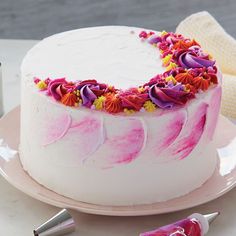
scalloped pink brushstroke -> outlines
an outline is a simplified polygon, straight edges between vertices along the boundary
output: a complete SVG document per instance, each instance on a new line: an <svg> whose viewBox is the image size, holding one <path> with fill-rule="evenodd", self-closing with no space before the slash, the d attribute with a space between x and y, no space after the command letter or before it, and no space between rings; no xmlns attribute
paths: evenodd
<svg viewBox="0 0 236 236"><path fill-rule="evenodd" d="M73 140L71 140L71 144L73 147L74 151L78 152L78 159L83 160L83 161L86 159L100 147L104 142L104 137L103 124L102 119L98 119L94 117L88 116L83 117L80 121L73 121L73 122L69 130L68 129L67 137L71 137L75 136Z"/></svg>
<svg viewBox="0 0 236 236"><path fill-rule="evenodd" d="M43 144L41 145L45 146L49 145L59 140L65 136L69 129L72 121L71 117L67 114L64 114L62 115L56 119L51 121L49 127L47 128L47 132L43 141Z"/></svg>
<svg viewBox="0 0 236 236"><path fill-rule="evenodd" d="M179 135L186 120L186 113L184 112L177 112L173 114L173 118L169 121L170 123L166 125L168 126L159 127L160 130L158 130L159 136L158 140L154 141L156 142L155 148L155 152L157 155L157 157L167 148L174 142Z"/></svg>
<svg viewBox="0 0 236 236"><path fill-rule="evenodd" d="M134 127L127 131L127 133L122 136L113 137L112 139L108 140L108 143L114 152L115 153L111 156L112 162L113 163L120 164L124 164L132 162L136 158L138 154L141 150L143 146L144 136L144 131L142 127Z"/></svg>
<svg viewBox="0 0 236 236"><path fill-rule="evenodd" d="M179 159L183 159L189 155L198 143L203 133L206 121L206 114L208 105L205 103L199 106L196 110L196 111L192 116L192 117L188 119L188 123L186 124L185 135L179 140L177 142L174 149L172 151L172 155Z"/></svg>
<svg viewBox="0 0 236 236"><path fill-rule="evenodd" d="M215 90L211 97L211 99L209 103L211 105L208 107L207 120L207 128L206 133L209 140L212 140L214 135L214 134L218 119L220 110L221 98L222 93L222 89L219 85Z"/></svg>
<svg viewBox="0 0 236 236"><path fill-rule="evenodd" d="M206 115L208 104L204 103L202 103L197 107L195 108L195 112L191 112L191 116L189 117L188 117L187 121L180 134L173 144L170 145L168 149L163 153L162 158L167 160L174 159L183 159L187 157L193 150L198 143L203 133L205 127L206 119Z"/></svg>
<svg viewBox="0 0 236 236"><path fill-rule="evenodd" d="M90 155L98 149L100 145L104 142L103 123L101 119L98 119L94 117L89 116L85 116L78 121L72 121L70 114L64 114L56 118L51 120L46 132L45 138L43 142L43 146L49 145L64 138L65 140L69 140L70 145L73 150L78 153L78 159L84 160Z"/></svg>
<svg viewBox="0 0 236 236"><path fill-rule="evenodd" d="M92 159L95 161L103 168L110 168L122 164L126 164L130 163L136 159L138 155L142 150L146 141L146 130L143 121L139 119L133 118L129 118L120 119L114 118L106 122L106 127L112 127L106 130L106 139L104 143L98 150ZM115 120L116 127L113 127L114 121Z"/></svg>
<svg viewBox="0 0 236 236"><path fill-rule="evenodd" d="M167 149L176 139L179 135L187 119L187 114L185 109L183 109L173 112L164 113L152 118L148 120L148 128L149 126L146 145L145 149L150 151L150 152L147 158L153 159L157 159L160 158L161 163L163 161L160 157L161 157L161 153Z"/></svg>

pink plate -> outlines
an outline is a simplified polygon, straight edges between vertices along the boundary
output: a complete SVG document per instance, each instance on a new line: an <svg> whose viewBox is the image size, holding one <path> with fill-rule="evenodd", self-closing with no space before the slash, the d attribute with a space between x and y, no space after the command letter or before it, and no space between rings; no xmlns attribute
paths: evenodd
<svg viewBox="0 0 236 236"><path fill-rule="evenodd" d="M202 204L214 199L226 193L236 185L236 126L223 116L221 116L218 125L215 138L216 148L218 152L219 163L214 174L203 186L192 192L184 196L164 202L146 205L126 206L119 207L95 205L82 202L76 201L53 192L34 181L23 169L20 162L19 156L17 152L18 148L20 132L20 107L17 107L3 117L0 121L0 172L5 179L11 184L20 190L36 199L58 207L74 209L83 212L102 215L129 216L148 215L166 213L188 208Z"/></svg>

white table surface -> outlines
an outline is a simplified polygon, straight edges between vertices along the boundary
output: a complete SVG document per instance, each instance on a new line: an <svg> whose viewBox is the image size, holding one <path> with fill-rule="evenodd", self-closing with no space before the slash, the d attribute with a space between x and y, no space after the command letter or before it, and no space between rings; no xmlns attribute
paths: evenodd
<svg viewBox="0 0 236 236"><path fill-rule="evenodd" d="M232 236L236 235L236 189L232 189L230 192L219 198L206 204L186 210L173 213L153 216L137 217L110 217L90 215L73 211L71 212L75 219L77 226L76 232L69 235L90 236L138 236L139 233L174 221L186 217L194 212L207 213L217 211L221 211L221 216L212 224L208 236ZM37 226L59 211L60 209L43 203L30 197L11 186L7 181L0 177L0 236L28 236L33 235L32 230ZM2 62L3 70L4 107L6 113L20 103L20 77L19 73L20 63L27 50L33 46L38 41L22 40L0 40L0 61Z"/></svg>

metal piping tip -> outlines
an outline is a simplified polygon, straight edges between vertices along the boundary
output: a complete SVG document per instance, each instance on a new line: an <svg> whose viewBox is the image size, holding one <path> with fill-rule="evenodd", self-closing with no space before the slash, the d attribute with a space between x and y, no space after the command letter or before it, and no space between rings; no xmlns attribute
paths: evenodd
<svg viewBox="0 0 236 236"><path fill-rule="evenodd" d="M73 219L69 213L65 208L58 213L47 221L34 230L33 229L34 236L55 236L64 235L75 231L75 223Z"/></svg>
<svg viewBox="0 0 236 236"><path fill-rule="evenodd" d="M211 213L209 214L203 215L210 225L220 214L220 212L213 212L215 213Z"/></svg>

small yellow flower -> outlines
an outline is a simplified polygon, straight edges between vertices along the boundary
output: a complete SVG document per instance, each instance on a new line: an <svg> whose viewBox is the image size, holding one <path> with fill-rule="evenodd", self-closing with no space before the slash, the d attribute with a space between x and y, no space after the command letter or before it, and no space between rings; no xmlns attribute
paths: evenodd
<svg viewBox="0 0 236 236"><path fill-rule="evenodd" d="M185 92L190 92L190 88L189 90L185 84L183 87Z"/></svg>
<svg viewBox="0 0 236 236"><path fill-rule="evenodd" d="M172 56L173 55L169 54L163 58L162 61L164 66L168 66L172 57Z"/></svg>
<svg viewBox="0 0 236 236"><path fill-rule="evenodd" d="M167 34L167 32L163 30L161 33L161 36L163 36Z"/></svg>
<svg viewBox="0 0 236 236"><path fill-rule="evenodd" d="M108 86L108 90L112 91L114 88L114 86L110 86L112 85Z"/></svg>
<svg viewBox="0 0 236 236"><path fill-rule="evenodd" d="M73 92L75 93L74 94L78 97L80 97L80 92L81 91L77 90Z"/></svg>
<svg viewBox="0 0 236 236"><path fill-rule="evenodd" d="M102 110L103 109L103 105L105 100L105 97L103 96L101 96L96 99L94 101L93 105L95 106L96 110Z"/></svg>
<svg viewBox="0 0 236 236"><path fill-rule="evenodd" d="M124 110L125 114L130 115L134 114L136 112L134 110L125 108Z"/></svg>
<svg viewBox="0 0 236 236"><path fill-rule="evenodd" d="M177 82L175 78L171 75L165 78L166 82L172 82L175 86Z"/></svg>
<svg viewBox="0 0 236 236"><path fill-rule="evenodd" d="M42 80L38 82L37 85L38 89L43 90L45 90L47 88L47 84Z"/></svg>
<svg viewBox="0 0 236 236"><path fill-rule="evenodd" d="M143 93L145 90L145 88L143 87L139 87L138 90L139 93Z"/></svg>
<svg viewBox="0 0 236 236"><path fill-rule="evenodd" d="M177 67L177 64L172 62L171 61L167 67L166 66L167 71L173 69Z"/></svg>
<svg viewBox="0 0 236 236"><path fill-rule="evenodd" d="M148 101L145 102L143 106L147 112L154 112L156 109L156 105L152 102L148 100Z"/></svg>
<svg viewBox="0 0 236 236"><path fill-rule="evenodd" d="M78 102L78 106L81 106L82 104L82 99L79 99Z"/></svg>

